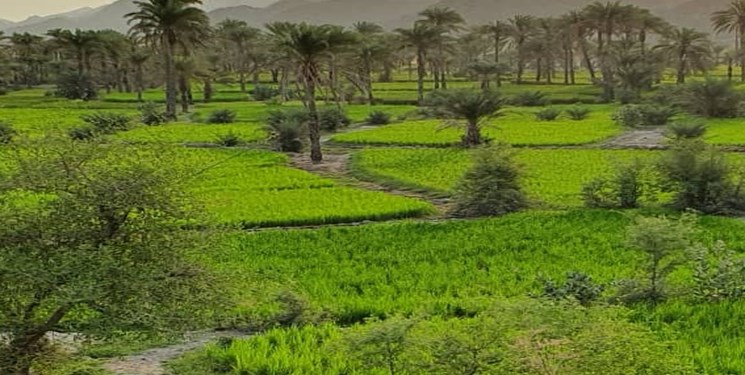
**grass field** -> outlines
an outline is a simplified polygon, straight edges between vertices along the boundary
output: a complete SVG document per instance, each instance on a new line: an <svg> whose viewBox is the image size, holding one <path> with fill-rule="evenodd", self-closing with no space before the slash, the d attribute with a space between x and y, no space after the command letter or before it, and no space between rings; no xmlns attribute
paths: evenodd
<svg viewBox="0 0 745 375"><path fill-rule="evenodd" d="M205 143L215 143L219 137L229 134L237 135L242 142L253 142L262 141L268 137L261 124L255 123L208 124L182 123L175 123L158 126L139 126L131 130L117 134L116 139L129 142L142 143L182 143L186 144Z"/></svg>
<svg viewBox="0 0 745 375"><path fill-rule="evenodd" d="M318 177L310 173L286 167L287 158L283 155L260 151L204 150L187 150L182 151L181 161L197 173L191 183L193 191L202 202L209 216L218 224L243 227L289 226L326 224L423 216L432 212L432 206L422 201L341 186L332 181Z"/></svg>
<svg viewBox="0 0 745 375"><path fill-rule="evenodd" d="M538 121L535 114L539 109L511 108L504 110L504 117L488 120L484 126L484 134L498 142L504 142L520 146L577 145L598 142L619 134L622 129L611 120L612 109L608 106L585 106L593 110L588 118L580 121L571 120L564 115L555 121ZM419 121L409 121L368 130L351 132L334 136L331 140L340 143L371 145L449 146L459 143L464 130L452 127L439 120L423 120ZM566 109L566 106L557 106L556 109Z"/></svg>
<svg viewBox="0 0 745 375"><path fill-rule="evenodd" d="M615 163L637 159L649 161L655 157L656 152L628 150L552 150L518 149L517 154L517 161L522 164L525 176L524 181L525 188L530 197L553 207L567 207L581 205L580 193L584 184L611 171ZM445 194L450 193L473 161L468 151L453 149L383 149L359 150L353 157L353 168L360 176L395 186L400 186Z"/></svg>

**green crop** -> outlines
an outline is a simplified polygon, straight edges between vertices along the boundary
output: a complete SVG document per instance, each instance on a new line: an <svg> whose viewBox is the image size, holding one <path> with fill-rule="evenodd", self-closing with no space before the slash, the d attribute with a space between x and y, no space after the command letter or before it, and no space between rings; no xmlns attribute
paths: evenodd
<svg viewBox="0 0 745 375"><path fill-rule="evenodd" d="M151 142L162 143L214 143L219 136L229 133L235 134L244 142L252 142L264 140L267 135L260 124L252 123L238 123L214 125L210 124L177 123L158 126L141 126L126 132L118 133L116 139L125 141L143 143Z"/></svg>

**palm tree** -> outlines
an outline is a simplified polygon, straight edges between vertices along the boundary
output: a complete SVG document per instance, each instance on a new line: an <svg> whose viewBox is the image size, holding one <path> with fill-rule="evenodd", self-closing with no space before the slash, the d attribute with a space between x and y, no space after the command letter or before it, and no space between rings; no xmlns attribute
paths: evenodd
<svg viewBox="0 0 745 375"><path fill-rule="evenodd" d="M497 67L501 64L501 52L510 29L508 25L500 21L495 21L494 24L483 25L479 29L483 34L491 37L494 50L494 62ZM498 71L496 79L498 88L502 86L502 74Z"/></svg>
<svg viewBox="0 0 745 375"><path fill-rule="evenodd" d="M535 34L536 18L532 16L521 15L517 15L508 20L509 26L509 33L510 43L517 52L516 84L522 83L523 76L527 57L527 45L530 39Z"/></svg>
<svg viewBox="0 0 745 375"><path fill-rule="evenodd" d="M128 56L128 61L134 70L135 78L135 90L137 95L137 99L140 103L143 101L144 81L144 70L145 64L151 59L151 54L143 48L134 45Z"/></svg>
<svg viewBox="0 0 745 375"><path fill-rule="evenodd" d="M630 20L633 8L632 6L624 5L619 1L603 3L597 2L589 5L584 9L585 17L593 26L597 35L597 50L603 75L603 85L606 99L612 99L614 96L613 81L613 70L610 64L609 51L613 41L614 36L618 30L619 26Z"/></svg>
<svg viewBox="0 0 745 375"><path fill-rule="evenodd" d="M715 32L719 34L724 33L731 33L735 34L735 55L739 57L741 70L741 81L745 83L745 54L742 52L745 51L745 0L733 0L727 9L713 13L711 19Z"/></svg>
<svg viewBox="0 0 745 375"><path fill-rule="evenodd" d="M684 84L687 73L695 70L704 71L709 67L712 61L712 46L707 34L690 28L680 28L672 31L668 37L660 44L654 47L659 51L669 58L676 60L677 84Z"/></svg>
<svg viewBox="0 0 745 375"><path fill-rule="evenodd" d="M298 77L304 88L305 94L305 101L309 114L309 135L311 146L311 160L315 163L320 163L323 159L320 141L320 127L315 97L317 87L320 83L322 65L323 61L330 61L340 48L351 43L354 39L351 34L338 27L329 25L311 25L304 23L291 25L281 33L277 34L276 46L285 51L298 70Z"/></svg>
<svg viewBox="0 0 745 375"><path fill-rule="evenodd" d="M76 29L75 31L55 29L48 32L47 35L52 37L52 42L57 46L63 50L71 51L75 57L77 65L77 74L83 76L91 67L91 63L90 59L96 50L101 47L101 40L98 33L94 31Z"/></svg>
<svg viewBox="0 0 745 375"><path fill-rule="evenodd" d="M488 90L479 91L467 89L458 89L456 90L449 90L435 91L430 98L429 105L433 107L438 114L446 118L460 120L465 120L466 133L463 139L463 144L467 147L472 147L480 145L484 142L481 132L481 128L485 119L495 117L501 115L499 113L505 102L503 98L496 92Z"/></svg>
<svg viewBox="0 0 745 375"><path fill-rule="evenodd" d="M452 9L447 7L431 7L419 13L419 15L424 18L418 21L439 30L439 35L437 39L437 52L434 64L435 69L434 73L435 83L435 89L440 87L447 88L446 69L446 44L450 35L455 32L461 30L461 25L465 23L464 19L459 13Z"/></svg>
<svg viewBox="0 0 745 375"><path fill-rule="evenodd" d="M672 26L666 20L651 13L648 9L636 8L632 17L633 26L638 30L638 38L642 55L646 54L647 50L647 42L650 31L660 35L664 35L669 32Z"/></svg>
<svg viewBox="0 0 745 375"><path fill-rule="evenodd" d="M354 24L353 28L358 36L358 42L355 47L355 58L352 62L357 63L360 74L361 81L367 96L368 103L372 104L374 101L373 82L372 75L375 62L384 60L390 56L390 48L383 36L384 29L379 25L371 22L359 22Z"/></svg>
<svg viewBox="0 0 745 375"><path fill-rule="evenodd" d="M439 30L425 23L415 23L411 29L397 29L396 32L398 33L402 43L406 47L410 47L415 50L417 69L417 81L418 105L424 105L424 78L426 74L426 65L428 52L437 42L440 35Z"/></svg>
<svg viewBox="0 0 745 375"><path fill-rule="evenodd" d="M160 47L163 55L165 70L166 92L166 115L172 119L176 119L177 91L175 64L175 49L178 44L185 48L189 46L198 45L207 38L210 30L208 17L204 11L197 6L202 4L202 0L141 0L134 3L139 9L125 16L131 26L130 31L133 35L142 36L149 42Z"/></svg>
<svg viewBox="0 0 745 375"><path fill-rule="evenodd" d="M231 52L235 54L235 63L239 76L241 92L246 92L246 75L248 71L249 60L248 57L248 50L251 49L261 35L261 31L257 28L249 27L246 22L236 20L228 19L217 25L217 31L220 38L229 43Z"/></svg>
<svg viewBox="0 0 745 375"><path fill-rule="evenodd" d="M588 39L591 33L591 23L587 20L584 12L578 11L572 11L563 17L569 36L566 36L573 40L582 55L582 59L590 75L592 81L596 80L595 68L589 52L590 48L588 44ZM572 83L575 83L572 78Z"/></svg>
<svg viewBox="0 0 745 375"><path fill-rule="evenodd" d="M38 62L42 49L43 37L26 33L15 33L10 36L11 48L15 59L18 63L17 72L21 75L14 80L23 83L30 87L34 84L38 83L38 76L36 76Z"/></svg>

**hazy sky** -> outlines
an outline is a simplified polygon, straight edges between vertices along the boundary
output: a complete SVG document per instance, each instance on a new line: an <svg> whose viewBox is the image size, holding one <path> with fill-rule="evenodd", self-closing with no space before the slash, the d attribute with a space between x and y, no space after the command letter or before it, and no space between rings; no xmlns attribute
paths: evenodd
<svg viewBox="0 0 745 375"><path fill-rule="evenodd" d="M0 18L16 21L24 19L32 15L46 15L64 12L87 6L99 6L104 4L113 2L113 0L0 0Z"/></svg>

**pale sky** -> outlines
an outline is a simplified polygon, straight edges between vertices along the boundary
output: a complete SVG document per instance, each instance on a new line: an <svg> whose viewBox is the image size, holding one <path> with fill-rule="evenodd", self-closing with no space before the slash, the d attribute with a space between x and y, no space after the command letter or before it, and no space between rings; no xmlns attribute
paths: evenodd
<svg viewBox="0 0 745 375"><path fill-rule="evenodd" d="M93 7L102 5L113 2L113 0L0 0L0 18L15 21L20 21L32 15L40 15L42 16L64 12L88 6Z"/></svg>

